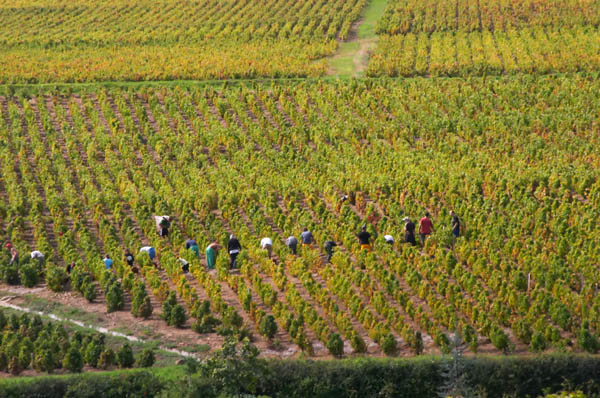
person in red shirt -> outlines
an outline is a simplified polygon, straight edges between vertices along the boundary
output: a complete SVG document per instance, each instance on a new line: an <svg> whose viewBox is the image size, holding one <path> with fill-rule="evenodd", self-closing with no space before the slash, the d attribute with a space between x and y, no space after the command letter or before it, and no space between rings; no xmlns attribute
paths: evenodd
<svg viewBox="0 0 600 398"><path fill-rule="evenodd" d="M429 212L426 212L424 217L420 219L419 232L420 237L423 248L425 245L425 241L427 236L430 235L434 228L433 229L433 224L430 218L429 219L430 215Z"/></svg>

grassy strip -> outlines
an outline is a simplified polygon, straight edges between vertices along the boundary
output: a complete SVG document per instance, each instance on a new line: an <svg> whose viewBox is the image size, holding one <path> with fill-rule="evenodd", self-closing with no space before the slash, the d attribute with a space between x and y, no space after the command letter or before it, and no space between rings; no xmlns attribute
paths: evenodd
<svg viewBox="0 0 600 398"><path fill-rule="evenodd" d="M334 56L330 57L330 67L329 74L340 77L345 78L362 75L361 69L368 63L368 52L376 43L377 37L375 32L378 21L384 13L387 4L387 0L371 0L363 10L359 21L359 25L356 34L356 38L352 38L348 41L339 44L338 50Z"/></svg>

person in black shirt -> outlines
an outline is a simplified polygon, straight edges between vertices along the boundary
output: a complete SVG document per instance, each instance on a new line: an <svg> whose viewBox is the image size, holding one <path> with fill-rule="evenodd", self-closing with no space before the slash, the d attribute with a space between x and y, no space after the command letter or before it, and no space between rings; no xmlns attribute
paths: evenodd
<svg viewBox="0 0 600 398"><path fill-rule="evenodd" d="M405 227L405 241L406 243L410 243L412 246L416 246L415 231L415 224L408 218L410 217L406 217L402 220L406 222Z"/></svg>
<svg viewBox="0 0 600 398"><path fill-rule="evenodd" d="M450 214L452 218L451 223L452 233L454 237L458 237L460 233L460 222L458 216L451 209Z"/></svg>
<svg viewBox="0 0 600 398"><path fill-rule="evenodd" d="M131 250L126 250L125 255L125 259L127 263L130 267L132 267L134 263L134 257L130 251Z"/></svg>
<svg viewBox="0 0 600 398"><path fill-rule="evenodd" d="M324 243L324 248L327 254L327 262L330 262L331 258L333 254L333 248L337 246L336 242L332 241L333 240L329 240Z"/></svg>
<svg viewBox="0 0 600 398"><path fill-rule="evenodd" d="M236 259L240 252L241 248L241 246L239 241L232 233L228 242L228 252L230 256L230 269L232 269L236 267Z"/></svg>
<svg viewBox="0 0 600 398"><path fill-rule="evenodd" d="M368 233L366 229L366 225L361 226L361 232L357 235L359 242L361 246L361 250L365 250L370 251L371 247L370 242L371 234Z"/></svg>

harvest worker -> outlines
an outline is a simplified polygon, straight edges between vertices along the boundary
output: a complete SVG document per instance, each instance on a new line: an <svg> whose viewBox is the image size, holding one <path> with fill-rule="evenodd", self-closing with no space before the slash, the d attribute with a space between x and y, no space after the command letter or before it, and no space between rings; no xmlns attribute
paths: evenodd
<svg viewBox="0 0 600 398"><path fill-rule="evenodd" d="M306 228L304 228L302 233L301 234L302 246L305 247L310 246L314 241L313 236L311 231L310 231Z"/></svg>
<svg viewBox="0 0 600 398"><path fill-rule="evenodd" d="M13 263L15 266L18 266L18 260L19 260L18 256L18 252L16 248L10 243L6 243L5 247L10 250L11 256L10 264L12 267Z"/></svg>
<svg viewBox="0 0 600 398"><path fill-rule="evenodd" d="M361 250L365 250L370 251L371 247L370 242L371 234L367 232L366 228L366 224L361 227L361 232L357 235L360 245Z"/></svg>
<svg viewBox="0 0 600 398"><path fill-rule="evenodd" d="M271 239L268 237L264 237L266 238L261 239L260 245L262 249L268 250L267 251L268 257L271 258L272 252L272 247L273 243Z"/></svg>
<svg viewBox="0 0 600 398"><path fill-rule="evenodd" d="M189 238L191 239L186 240L185 244L185 248L189 250L192 246L196 245L197 247L197 242L193 239Z"/></svg>
<svg viewBox="0 0 600 398"><path fill-rule="evenodd" d="M127 263L130 267L132 267L134 263L134 257L128 248L125 253L125 259Z"/></svg>
<svg viewBox="0 0 600 398"><path fill-rule="evenodd" d="M416 246L415 231L415 224L408 218L410 217L406 217L402 220L405 222L405 241L406 243L410 243L412 246Z"/></svg>
<svg viewBox="0 0 600 398"><path fill-rule="evenodd" d="M188 239L185 243L185 248L191 250L195 254L198 259L200 256L199 248L195 240L191 239Z"/></svg>
<svg viewBox="0 0 600 398"><path fill-rule="evenodd" d="M148 255L151 260L155 259L156 255L156 252L154 248L150 246L145 246L140 249L140 252L144 252L148 254Z"/></svg>
<svg viewBox="0 0 600 398"><path fill-rule="evenodd" d="M235 236L234 234L231 234L229 238L228 245L228 250L230 257L230 269L232 269L236 267L236 260L241 250L241 245L239 241Z"/></svg>
<svg viewBox="0 0 600 398"><path fill-rule="evenodd" d="M297 249L298 239L293 236L289 236L286 241L286 246L288 246L293 254L296 255L297 253Z"/></svg>
<svg viewBox="0 0 600 398"><path fill-rule="evenodd" d="M75 267L75 262L71 262L71 263L67 265L66 270L67 274L70 274L71 272Z"/></svg>
<svg viewBox="0 0 600 398"><path fill-rule="evenodd" d="M189 263L183 258L179 258L179 262L181 263L181 266L183 273L188 273L189 271Z"/></svg>
<svg viewBox="0 0 600 398"><path fill-rule="evenodd" d="M206 249L206 254L208 269L215 269L216 263L216 259L218 252L218 250L222 247L215 241L211 242Z"/></svg>
<svg viewBox="0 0 600 398"><path fill-rule="evenodd" d="M40 251L36 250L35 250L30 253L32 259L37 259L38 262L40 266L42 266L44 262L44 256Z"/></svg>
<svg viewBox="0 0 600 398"><path fill-rule="evenodd" d="M458 217L453 210L450 211L451 219L451 225L452 233L455 237L459 237L460 231L460 222Z"/></svg>
<svg viewBox="0 0 600 398"><path fill-rule="evenodd" d="M157 223L157 227L159 232L159 236L164 237L168 237L169 233L170 221L169 216L162 216L158 217L154 217Z"/></svg>
<svg viewBox="0 0 600 398"><path fill-rule="evenodd" d="M110 270L113 264L113 261L108 254L107 254L103 260L104 264L105 264L105 268L108 270Z"/></svg>
<svg viewBox="0 0 600 398"><path fill-rule="evenodd" d="M394 241L394 239L391 235L387 234L389 235L384 235L384 239L387 244L393 245Z"/></svg>
<svg viewBox="0 0 600 398"><path fill-rule="evenodd" d="M337 246L336 242L332 241L333 240L329 240L324 243L324 248L327 254L327 262L329 263L333 254L333 248Z"/></svg>
<svg viewBox="0 0 600 398"><path fill-rule="evenodd" d="M425 245L425 241L427 236L430 235L433 230L433 224L429 217L431 217L430 216L429 212L425 212L425 216L420 220L419 232L421 241L423 248Z"/></svg>

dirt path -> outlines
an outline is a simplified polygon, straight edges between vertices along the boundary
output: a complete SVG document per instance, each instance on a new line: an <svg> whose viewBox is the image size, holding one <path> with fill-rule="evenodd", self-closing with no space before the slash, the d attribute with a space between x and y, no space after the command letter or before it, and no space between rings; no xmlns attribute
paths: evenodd
<svg viewBox="0 0 600 398"><path fill-rule="evenodd" d="M363 76L367 68L370 55L377 45L376 24L383 14L387 4L387 0L371 0L368 5L364 8L360 18L352 25L347 40L339 43L338 51L330 57L328 75L342 77L358 77Z"/></svg>

